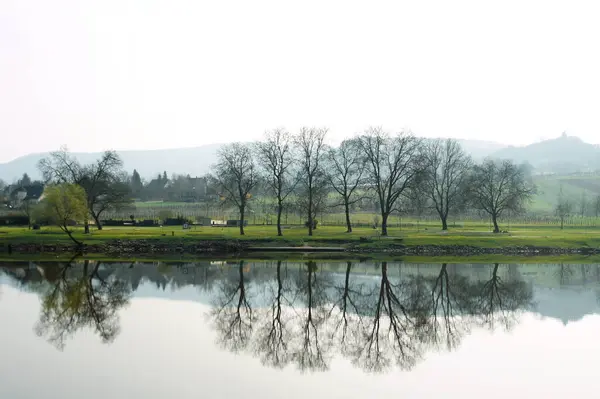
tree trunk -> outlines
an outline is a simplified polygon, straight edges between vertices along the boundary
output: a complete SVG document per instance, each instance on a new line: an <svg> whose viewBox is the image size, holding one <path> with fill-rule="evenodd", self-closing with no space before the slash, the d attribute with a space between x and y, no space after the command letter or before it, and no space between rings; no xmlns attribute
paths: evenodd
<svg viewBox="0 0 600 399"><path fill-rule="evenodd" d="M447 220L447 216L443 216L442 214L441 218L442 224L442 230L444 231L448 230Z"/></svg>
<svg viewBox="0 0 600 399"><path fill-rule="evenodd" d="M282 232L281 221L282 213L283 209L282 205L281 200L278 200L277 219L277 235L279 236L283 236Z"/></svg>
<svg viewBox="0 0 600 399"><path fill-rule="evenodd" d="M99 216L101 215L93 213L92 215L96 225L97 230L102 230L102 228L103 228L99 219Z"/></svg>
<svg viewBox="0 0 600 399"><path fill-rule="evenodd" d="M243 207L240 207L240 218L239 223L240 223L239 227L240 231L240 235L245 235L244 228L244 222L245 210L245 206L241 206Z"/></svg>
<svg viewBox="0 0 600 399"><path fill-rule="evenodd" d="M345 201L345 213L346 217L347 233L352 233L352 227L350 217L350 212L349 205L347 201Z"/></svg>
<svg viewBox="0 0 600 399"><path fill-rule="evenodd" d="M382 213L381 217L382 215L381 234L382 236L386 236L388 235L387 224L389 213L383 212Z"/></svg>
<svg viewBox="0 0 600 399"><path fill-rule="evenodd" d="M499 233L500 231L497 221L497 216L496 214L492 214L492 219L494 227L493 233Z"/></svg>
<svg viewBox="0 0 600 399"><path fill-rule="evenodd" d="M89 226L89 222L86 220L84 223L84 234L89 234L90 232Z"/></svg>
<svg viewBox="0 0 600 399"><path fill-rule="evenodd" d="M561 228L560 226L561 230L563 230L564 226L564 218L561 217Z"/></svg>
<svg viewBox="0 0 600 399"><path fill-rule="evenodd" d="M313 235L313 226L312 207L312 194L309 194L308 214L308 235L311 236Z"/></svg>
<svg viewBox="0 0 600 399"><path fill-rule="evenodd" d="M76 239L75 238L72 233L68 228L69 227L65 225L63 226L62 227L63 231L65 231L71 240L79 247L80 247L84 244Z"/></svg>

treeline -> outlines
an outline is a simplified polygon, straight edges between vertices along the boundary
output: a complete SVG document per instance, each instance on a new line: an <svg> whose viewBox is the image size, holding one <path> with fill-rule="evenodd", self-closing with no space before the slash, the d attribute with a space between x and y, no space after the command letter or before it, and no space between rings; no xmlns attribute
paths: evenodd
<svg viewBox="0 0 600 399"><path fill-rule="evenodd" d="M357 204L378 212L377 225L384 236L388 234L388 220L393 213L420 215L433 212L439 217L441 229L447 230L449 216L477 211L488 215L493 224L494 232L500 232L499 221L507 212L515 215L523 212L536 191L527 165L517 165L510 161L487 160L476 164L455 139L425 140L405 131L391 134L380 128L372 127L335 147L326 145L327 132L325 128L305 127L293 134L283 129L269 130L261 141L250 144L234 143L225 145L218 151L216 163L208 176L197 178L181 175L168 179L166 171L145 184L136 170L131 176L124 171L122 161L115 151L106 151L94 164L82 165L64 149L52 153L38 164L46 185L63 187L45 196L45 206L37 207L40 214L67 232L72 221L82 220L88 233L88 213L98 229L102 228L101 216L109 211L133 211L134 198L144 199L157 198L192 202L218 200L220 206L235 206L241 221L247 220L247 215L256 199L272 202L275 209L277 234L283 236L282 213L291 209L304 217L309 236L317 226L317 215L336 208L344 209L347 232L352 232L352 214ZM77 195L81 197L69 202L61 199L65 195ZM48 199L62 201L62 208L49 204ZM569 206L563 206L558 214L566 217ZM240 222L240 234L244 235L244 223Z"/></svg>
<svg viewBox="0 0 600 399"><path fill-rule="evenodd" d="M527 167L508 161L487 160L481 163L475 163L456 140L450 139L427 140L406 132L391 134L380 128L373 127L354 137L343 141L340 146L334 148L326 144L327 129L304 127L293 135L284 129L277 129L267 132L263 140L253 144L233 143L222 147L218 154L218 161L209 177L210 183L220 195L221 199L233 205L238 209L241 221L245 219L250 204L259 190L271 196L275 201L278 235L283 235L281 217L286 206L292 206L305 215L309 236L317 226L315 217L326 208L341 206L345 211L347 232L352 232L352 206L358 202L367 199L374 204L380 217L382 235L388 235L388 219L393 212L410 212L416 216L432 209L439 217L441 228L447 230L449 216L468 209L481 211L489 215L496 233L500 232L499 219L508 212L515 214L522 213L536 191ZM240 222L240 234L244 235L244 225ZM331 193L337 198L332 204Z"/></svg>
<svg viewBox="0 0 600 399"><path fill-rule="evenodd" d="M199 202L207 199L207 196L214 193L209 190L206 177L193 177L189 175L177 174L172 174L169 179L165 170L162 174L158 174L156 178L146 181L140 177L139 173L135 169L129 179L132 195L137 199L144 201L162 201L187 202Z"/></svg>

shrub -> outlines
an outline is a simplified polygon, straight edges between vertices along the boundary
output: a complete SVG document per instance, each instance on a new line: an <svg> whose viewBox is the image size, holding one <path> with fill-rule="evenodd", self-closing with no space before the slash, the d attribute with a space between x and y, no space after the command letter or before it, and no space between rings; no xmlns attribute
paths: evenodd
<svg viewBox="0 0 600 399"><path fill-rule="evenodd" d="M0 225L21 226L28 226L30 222L28 217L27 216L19 215L6 215L4 216L0 216Z"/></svg>
<svg viewBox="0 0 600 399"><path fill-rule="evenodd" d="M186 224L191 224L191 221L181 216L179 216L175 218L168 218L164 220L164 225L167 226L180 226Z"/></svg>
<svg viewBox="0 0 600 399"><path fill-rule="evenodd" d="M318 220L314 219L313 220L313 230L316 229L317 229L318 224ZM304 225L307 229L309 226L309 222L307 221L306 220Z"/></svg>

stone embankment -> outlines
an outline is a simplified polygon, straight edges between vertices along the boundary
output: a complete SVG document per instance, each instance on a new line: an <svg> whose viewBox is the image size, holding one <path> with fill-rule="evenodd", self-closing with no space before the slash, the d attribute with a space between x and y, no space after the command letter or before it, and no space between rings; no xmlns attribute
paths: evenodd
<svg viewBox="0 0 600 399"><path fill-rule="evenodd" d="M0 251L5 251L17 253L27 253L32 254L70 252L76 252L117 255L138 254L158 254L185 253L189 254L200 253L236 253L243 252L248 246L247 242L232 240L210 240L194 242L164 242L152 240L115 240L104 243L94 244L87 244L79 247L73 244L53 244L23 243L0 246Z"/></svg>
<svg viewBox="0 0 600 399"><path fill-rule="evenodd" d="M351 249L350 252L365 253L389 253L400 253L406 255L441 256L443 255L462 256L493 255L509 255L513 256L518 255L524 256L547 255L595 255L600 254L600 248L583 247L579 248L570 248L548 247L524 246L496 247L481 247L462 245L417 245L401 247L399 246L392 248L380 248L374 249L364 248Z"/></svg>
<svg viewBox="0 0 600 399"><path fill-rule="evenodd" d="M153 254L157 255L166 254L237 254L250 251L261 251L261 246L270 251L277 250L273 242L260 242L249 240L207 240L191 242L187 241L178 242L174 241L166 242L158 240L114 240L105 243L91 244L80 247L68 243L56 244L26 243L0 245L0 252L37 254L75 252L115 255L138 255ZM330 246L331 252L345 252L349 254L367 254L384 253L397 255L446 256L511 255L529 256L542 255L591 255L600 254L600 248L583 247L579 248L564 248L523 246L497 247L481 247L462 245L421 245L407 246L395 243L385 246L353 245L349 243L348 247L340 246L334 248ZM294 252L327 252L324 247L308 247L294 247ZM287 247L281 247L280 252L284 252L290 248L289 243Z"/></svg>

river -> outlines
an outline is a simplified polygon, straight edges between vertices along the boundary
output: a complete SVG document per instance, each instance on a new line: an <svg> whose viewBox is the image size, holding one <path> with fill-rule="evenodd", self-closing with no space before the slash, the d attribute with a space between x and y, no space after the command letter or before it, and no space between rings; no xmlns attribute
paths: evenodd
<svg viewBox="0 0 600 399"><path fill-rule="evenodd" d="M71 261L0 261L0 398L257 398L417 398L596 397L596 365L600 355L600 264L464 264L328 261L262 261L234 259L191 262L159 262L75 260Z"/></svg>

